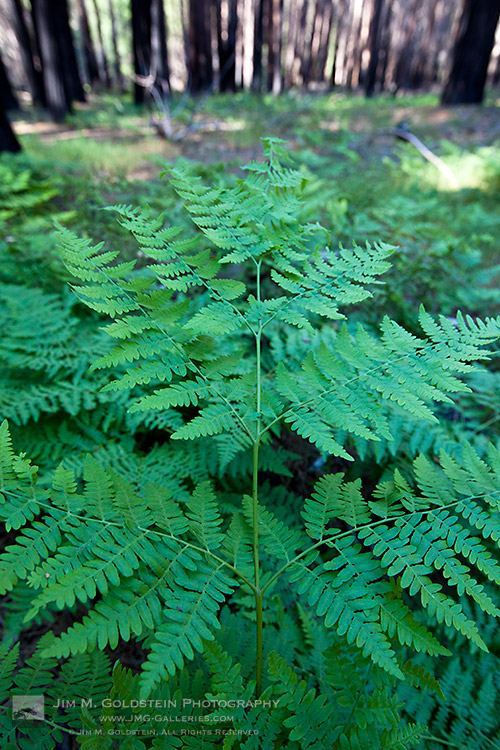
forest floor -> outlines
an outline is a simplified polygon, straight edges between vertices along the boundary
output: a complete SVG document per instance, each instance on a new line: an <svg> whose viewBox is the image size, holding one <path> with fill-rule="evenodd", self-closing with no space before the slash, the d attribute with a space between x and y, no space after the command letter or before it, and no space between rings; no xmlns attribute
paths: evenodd
<svg viewBox="0 0 500 750"><path fill-rule="evenodd" d="M260 154L260 136L279 136L289 141L292 149L310 148L319 153L351 134L356 149L364 159L376 161L394 153L395 137L386 131L403 123L432 150L441 154L458 149L489 147L500 139L500 109L491 98L485 106L444 108L439 106L437 97L430 94L396 98L387 96L367 100L359 96L336 94L287 94L277 98L267 95L258 98L247 93L215 96L197 101L190 101L173 107L173 130L180 140L168 141L158 135L153 123L161 121L161 114L153 110L139 111L124 99L106 95L95 97L85 105L80 105L64 124L59 125L46 120L40 112L31 111L15 116L15 130L28 154L57 161L78 163L100 175L117 175L128 180L155 179L158 173L158 163L165 160L172 161L181 156L207 163L218 161L241 163Z"/></svg>

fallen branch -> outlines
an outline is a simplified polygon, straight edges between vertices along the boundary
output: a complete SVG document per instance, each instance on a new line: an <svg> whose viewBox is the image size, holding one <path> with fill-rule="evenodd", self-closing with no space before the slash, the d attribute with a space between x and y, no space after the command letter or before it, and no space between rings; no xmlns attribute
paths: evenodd
<svg viewBox="0 0 500 750"><path fill-rule="evenodd" d="M383 134L393 135L399 139L409 142L421 153L423 157L435 166L446 178L454 189L460 188L457 178L447 164L433 152L416 136L405 126L400 125L395 128L384 130Z"/></svg>

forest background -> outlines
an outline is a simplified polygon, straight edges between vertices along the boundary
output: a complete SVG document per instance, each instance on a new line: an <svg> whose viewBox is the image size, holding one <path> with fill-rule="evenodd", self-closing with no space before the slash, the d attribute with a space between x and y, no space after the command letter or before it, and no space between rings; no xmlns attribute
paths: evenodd
<svg viewBox="0 0 500 750"><path fill-rule="evenodd" d="M171 747L372 750L399 748L489 750L500 747L499 521L500 373L494 332L499 324L500 54L500 0L0 0L0 419L0 514L5 524L0 558L1 622L0 727L2 748L166 750ZM422 404L445 374L434 370L428 392L412 369L387 369L386 402L367 402L388 423L374 441L363 424L366 393L353 391L325 433L287 423L271 432L260 453L261 562L266 587L275 563L286 566L305 523L311 538L321 525L351 534L352 568L329 568L341 547L319 546L324 597L303 570L273 585L263 605L263 674L255 676L255 625L249 589L228 594L226 579L204 600L205 570L196 558L184 560L164 589L147 545L128 556L146 509L158 513L154 534L179 523L188 545L207 543L206 562L227 554L245 568L252 518L238 514L242 492L252 493L252 453L232 426L209 427L186 443L170 437L195 419L204 395L148 411L133 410L134 398L153 398L149 380L137 380L134 393L112 390L111 376L124 377L129 364L114 353L105 330L114 293L78 298L70 286L97 270L84 265L85 241L120 253L120 262L135 263L138 280L157 245L155 218L182 229L190 262L190 241L213 259L226 248L223 230L200 216L221 216L256 233L265 225L273 249L290 233L295 247L314 247L305 234L320 221L323 234L350 283L336 290L352 342L362 329L373 339L357 356L371 356L392 341L379 327L386 315L420 341L419 305L444 326L434 339L443 352L466 314L476 338L456 343L455 357L473 358L486 335L475 321L490 318L490 358L459 375L471 390L433 407L438 421L428 422ZM80 706L81 699L183 698L257 699L260 691L282 703L277 711L248 710L226 724L226 736L154 736L162 724ZM311 371L310 352L341 339L339 320L296 309L263 344L262 366L267 378L280 361L299 379ZM408 508L447 507L451 500L464 512L463 528L444 510L422 519L422 540L397 565L359 525L386 522L394 534ZM206 367L222 382L242 382L241 409L249 396L243 387L254 354L238 360L232 347L249 339L216 315L198 335L217 342ZM45 719L21 721L12 716L12 696L45 696ZM415 570L429 576L447 607L435 611L407 585ZM155 283L160 297L172 282L176 302L190 300L200 315L209 296L161 276ZM91 538L97 496L105 524L126 518L122 538L104 541ZM243 259L222 274L223 285L257 283ZM164 527L149 482L177 503ZM97 593L84 586L102 559L110 569ZM327 592L344 601L344 626L333 620ZM343 368L366 366L338 343ZM357 637L362 613L381 611L380 620L363 619L369 638ZM258 190L264 176L278 196L274 205ZM469 495L488 500L482 515L474 516ZM287 272L288 293L310 270ZM91 368L97 357L115 362L113 372ZM246 188L252 196L248 215L237 205ZM201 489L208 482L217 495L218 509ZM263 274L262 292L276 294L270 276ZM153 275L172 261L159 258L148 269ZM138 230L130 205L145 212ZM385 638L396 654L392 663L384 650ZM172 382L183 388L178 362ZM324 518L311 520L323 502ZM66 697L77 704L55 708ZM77 247L82 267L70 258ZM260 735L237 736L250 727ZM80 512L91 516L77 527ZM116 733L102 734L111 721Z"/></svg>

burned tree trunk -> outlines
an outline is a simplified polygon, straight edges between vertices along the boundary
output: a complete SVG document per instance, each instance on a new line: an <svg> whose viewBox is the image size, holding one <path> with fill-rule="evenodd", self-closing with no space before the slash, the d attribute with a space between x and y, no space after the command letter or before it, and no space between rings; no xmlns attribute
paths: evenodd
<svg viewBox="0 0 500 750"><path fill-rule="evenodd" d="M196 93L209 89L213 83L213 71L210 14L210 3L205 0L189 0L189 65L191 80L191 92Z"/></svg>
<svg viewBox="0 0 500 750"><path fill-rule="evenodd" d="M19 109L19 105L8 76L6 68L1 57L0 58L0 107L5 111Z"/></svg>
<svg viewBox="0 0 500 750"><path fill-rule="evenodd" d="M235 75L236 71L236 37L238 21L238 15L237 0L218 0L217 5L217 43L219 63L220 87L220 91L235 91L236 87Z"/></svg>
<svg viewBox="0 0 500 750"><path fill-rule="evenodd" d="M67 113L71 111L72 102L64 82L63 75L57 43L52 8L51 0L32 0L32 8L35 31L41 58L46 101L47 106L52 117L57 122L62 121Z"/></svg>
<svg viewBox="0 0 500 750"><path fill-rule="evenodd" d="M154 77L154 82L157 89L163 97L168 96L170 89L170 72L167 48L167 32L163 0L152 0L151 9L151 73Z"/></svg>
<svg viewBox="0 0 500 750"><path fill-rule="evenodd" d="M365 82L365 93L367 97L371 97L375 91L377 68L378 68L380 52L380 39L381 21L383 12L384 0L374 0L373 12L370 24L369 35L369 49L370 57Z"/></svg>
<svg viewBox="0 0 500 750"><path fill-rule="evenodd" d="M26 21L24 9L21 0L11 0L12 16L14 27L22 58L24 69L33 103L36 105L45 106L46 102L43 79L40 60L37 51L34 46L34 40L31 38Z"/></svg>
<svg viewBox="0 0 500 750"><path fill-rule="evenodd" d="M464 0L463 8L453 52L451 71L443 92L441 101L443 105L464 104L480 104L483 99L489 61L494 42L496 26L500 15L500 0Z"/></svg>
<svg viewBox="0 0 500 750"><path fill-rule="evenodd" d="M151 0L132 0L131 4L132 16L132 36L134 67L134 71L136 78L134 85L134 99L136 104L143 104L145 96L145 87L136 79L146 77L150 74L151 62Z"/></svg>
<svg viewBox="0 0 500 750"><path fill-rule="evenodd" d="M100 80L99 68L93 42L92 40L88 16L84 0L79 0L79 23L87 75L89 84L93 84Z"/></svg>
<svg viewBox="0 0 500 750"><path fill-rule="evenodd" d="M114 9L113 0L109 0L108 5L111 24L111 30L113 50L114 60L113 58L114 77L116 86L122 91L124 90L124 82L121 67L121 60L118 45L118 37L116 19Z"/></svg>
<svg viewBox="0 0 500 750"><path fill-rule="evenodd" d="M97 31L99 42L99 53L98 57L99 65L99 74L100 80L104 83L107 88L111 88L111 82L107 57L104 44L100 11L96 0L93 0L94 10L96 18Z"/></svg>
<svg viewBox="0 0 500 750"><path fill-rule="evenodd" d="M21 147L13 131L5 110L0 103L0 151L19 152Z"/></svg>
<svg viewBox="0 0 500 750"><path fill-rule="evenodd" d="M264 30L264 15L266 0L257 0L255 8L254 27L253 63L252 89L255 91L260 91L262 83L262 60L263 52Z"/></svg>

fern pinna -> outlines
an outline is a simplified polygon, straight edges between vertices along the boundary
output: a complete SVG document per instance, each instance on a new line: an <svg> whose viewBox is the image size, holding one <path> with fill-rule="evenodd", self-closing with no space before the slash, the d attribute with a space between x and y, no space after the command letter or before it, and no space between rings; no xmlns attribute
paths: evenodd
<svg viewBox="0 0 500 750"><path fill-rule="evenodd" d="M247 176L230 189L206 188L182 166L172 170L172 182L200 232L188 240L146 211L115 206L120 223L138 239L142 261L117 262L117 254L60 229L61 251L81 302L113 320L105 328L117 343L93 363L92 370L115 368L116 376L103 390L131 392L130 413L156 411L168 416L171 440L218 447L218 481L169 482L136 481L88 456L81 478L61 463L50 484L36 481L37 469L12 450L7 423L1 427L1 512L8 530L17 536L1 557L1 587L8 592L27 583L33 593L24 620L54 619L62 609L71 613L72 623L66 630L45 636L35 653L48 670L73 669L76 660L133 639L147 652L138 675L118 665L106 684L110 695L171 699L175 695L203 695L215 718L223 702L234 708L223 746L246 748L406 748L418 743L426 728L402 719L395 687L399 680L440 693L438 682L410 658L412 651L436 656L450 653L435 634L440 628L455 630L479 649L488 649L468 608L469 600L492 618L500 613L484 582L500 582L500 565L492 552L500 538L498 507L500 454L493 445L485 458L470 445L432 461L423 455L385 475L371 491L340 473L323 475L301 507L301 522L274 506L280 491L262 473L262 457L291 429L323 454L352 462L355 440L391 441L390 423L395 412L436 423L432 406L468 389L460 377L489 354L486 347L500 335L499 319L433 318L422 308L419 313L420 337L385 317L378 331L350 325L342 310L371 297L370 288L388 268L392 247L382 244L331 249L322 227L298 223L302 174L289 166L281 141L266 139L263 162L246 165ZM250 455L252 480L238 492L222 491L227 466ZM308 339L308 350L295 370L278 353L292 328ZM198 747L189 736L152 737L137 747ZM99 733L105 719L102 712L82 714L85 725ZM231 647L250 626L255 629L252 646ZM218 747L222 736L207 731L204 747ZM81 735L77 740L85 749L105 740ZM10 742L17 727L7 719L2 730ZM50 720L56 728L63 719L55 710Z"/></svg>

